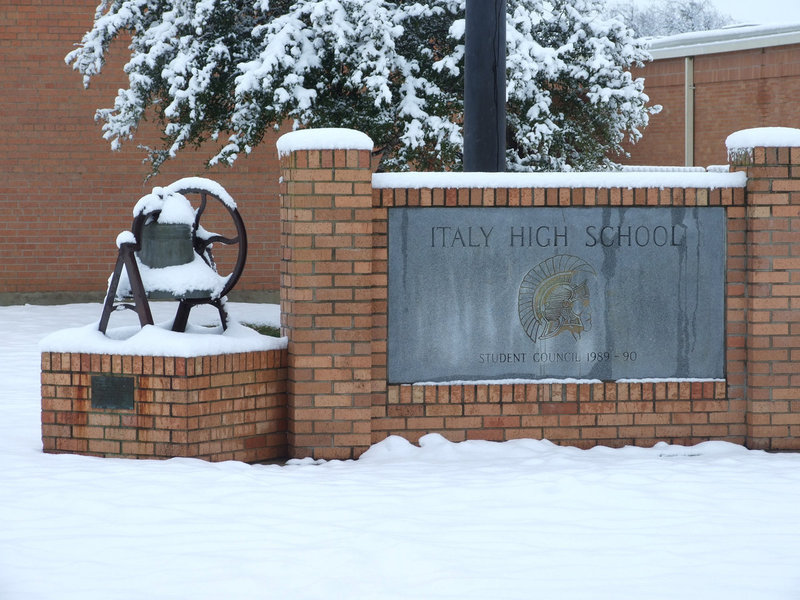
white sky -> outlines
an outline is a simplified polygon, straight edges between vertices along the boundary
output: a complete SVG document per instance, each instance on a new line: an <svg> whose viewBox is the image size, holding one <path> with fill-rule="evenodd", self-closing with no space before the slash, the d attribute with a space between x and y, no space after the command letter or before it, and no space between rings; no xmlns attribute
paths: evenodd
<svg viewBox="0 0 800 600"><path fill-rule="evenodd" d="M786 24L791 23L800 23L800 0L709 0L722 13L732 16L737 22L761 24L778 23ZM636 0L640 6L647 6L652 3L662 0Z"/></svg>
<svg viewBox="0 0 800 600"><path fill-rule="evenodd" d="M762 24L771 23L789 23L793 22L800 23L800 0L711 0L712 4L716 6L721 13L729 15L738 21Z"/></svg>

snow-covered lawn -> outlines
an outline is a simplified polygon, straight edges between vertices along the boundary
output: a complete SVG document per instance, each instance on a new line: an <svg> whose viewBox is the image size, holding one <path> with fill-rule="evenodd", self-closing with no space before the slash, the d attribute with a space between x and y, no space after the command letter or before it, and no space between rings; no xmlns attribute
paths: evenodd
<svg viewBox="0 0 800 600"><path fill-rule="evenodd" d="M420 448L395 437L374 446L358 461L313 464L309 459L282 467L192 460L139 461L42 454L40 445L38 340L55 329L84 325L100 318L100 305L73 305L58 307L0 307L0 551L0 596L1 600L238 599L582 599L800 599L800 454L772 455L718 442L687 448L661 444L652 449L562 448L540 441L450 443L433 434L422 439ZM275 312L256 305L234 305L234 315L269 320Z"/></svg>

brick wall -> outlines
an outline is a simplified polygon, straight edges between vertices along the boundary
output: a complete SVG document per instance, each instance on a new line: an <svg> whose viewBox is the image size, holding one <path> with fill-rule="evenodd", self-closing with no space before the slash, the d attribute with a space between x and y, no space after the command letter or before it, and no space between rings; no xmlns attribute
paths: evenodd
<svg viewBox="0 0 800 600"><path fill-rule="evenodd" d="M277 134L267 133L263 144L248 158L241 158L234 168L205 171L204 164L212 149L189 153L163 168L163 174L145 183L148 170L138 145L159 143L154 127L147 125L118 152L112 152L93 119L96 108L112 106L117 89L126 84L121 69L125 52L125 41L116 44L102 75L92 81L90 90L84 90L81 76L65 65L63 58L90 27L98 0L3 0L0 4L0 129L4 133L0 153L0 302L17 294L40 292L94 292L100 302L116 257L115 239L119 232L130 227L134 202L155 185L165 185L183 176L203 175L219 181L236 200L248 228L250 251L248 263L237 290L277 290L279 277L278 162L273 147Z"/></svg>
<svg viewBox="0 0 800 600"><path fill-rule="evenodd" d="M635 445L650 446L661 441L690 445L713 438L744 444L743 403L727 399L725 382L706 382L517 384L495 385L415 385L389 386L387 397L377 396L374 407L373 440L378 441L391 434L401 435L414 441L433 430L453 441L476 439L499 441L521 438L547 439L555 443L587 448L599 444L609 446Z"/></svg>
<svg viewBox="0 0 800 600"><path fill-rule="evenodd" d="M42 438L45 452L65 452L110 457L144 458L195 457L213 461L236 460L255 462L286 456L286 350L255 352L186 358L44 352L42 356ZM93 396L92 377L109 375L132 380L133 389L132 408L104 408Z"/></svg>
<svg viewBox="0 0 800 600"><path fill-rule="evenodd" d="M695 103L695 165L728 164L724 143L730 133L747 128L771 126L800 127L800 104L795 100L800 94L800 44L695 56L694 61ZM654 60L634 75L645 78L645 90L652 102L663 106L662 112L653 116L641 142L630 148L631 158L625 161L629 164L662 165L684 165L684 58Z"/></svg>
<svg viewBox="0 0 800 600"><path fill-rule="evenodd" d="M395 433L413 441L433 431L455 441L471 439L504 440L531 436L577 446L653 445L657 440L689 445L714 438L770 450L800 450L800 405L798 365L800 354L800 250L800 148L755 148L751 154L738 157L732 167L748 174L747 188L576 188L372 189L369 150L295 150L282 158L281 241L281 327L290 340L287 351L191 359L124 357L44 353L42 361L43 438L46 450L122 456L199 456L212 459L263 460L270 457L356 458L371 444ZM404 206L569 207L592 206L721 206L726 211L725 380L390 385L387 381L388 210ZM136 377L135 407L126 411L92 408L90 375L107 373Z"/></svg>
<svg viewBox="0 0 800 600"><path fill-rule="evenodd" d="M620 162L636 165L684 165L684 62L682 58L658 60L650 63L640 72L634 74L638 77L645 77L645 92L650 98L651 104L658 104L662 106L661 112L655 115L651 115L649 125L644 130L642 139L636 144L627 147L631 154L631 158Z"/></svg>
<svg viewBox="0 0 800 600"><path fill-rule="evenodd" d="M349 188L332 188L327 183L347 178L331 164L345 160L341 150L329 157L324 151L300 152L285 159L284 208L285 273L282 304L286 333L290 336L289 389L299 391L295 429L322 434L326 426L348 434L368 430L372 444L395 433L413 441L433 431L455 441L471 439L505 440L529 436L582 447L631 444L651 445L658 440L689 445L714 438L771 450L800 449L800 397L797 392L798 327L792 311L800 302L800 259L794 257L800 231L796 205L800 197L800 149L758 149L733 167L748 174L747 188L697 189L692 188L374 189L371 202L372 255L371 268L364 264L358 286L337 293L330 273L353 271L347 260L339 267L336 253L323 249L335 241L328 235L344 226L328 212L336 203L335 189L349 198ZM388 385L387 380L388 209L401 206L514 206L723 206L727 216L725 380L647 382ZM336 321L340 333L362 331L370 322L363 303L371 297L371 417L367 423L362 410L350 410L363 401L360 393L344 400L327 396L337 372L328 369L341 350L348 357L351 347L326 347L332 336L329 327L316 328L330 317L351 310L357 293L362 301L357 308L359 320ZM327 458L358 455L364 448L363 436L345 450L336 446L349 438L328 434L304 437L295 454ZM348 211L363 233L368 212L361 203ZM344 293L342 306L331 300L331 294ZM317 296L315 285L325 292Z"/></svg>
<svg viewBox="0 0 800 600"><path fill-rule="evenodd" d="M376 305L374 336L372 441L376 442L393 433L414 440L429 432L437 432L454 441L470 439L506 440L524 437L545 438L553 442L583 447L597 446L652 445L658 440L688 445L715 438L745 444L744 353L739 348L743 323L731 322L742 315L728 312L726 373L732 376L726 381L638 383L579 383L487 385L386 385L386 305ZM744 264L736 259L744 244L744 189L614 188L603 189L539 188L535 189L390 189L376 190L374 197L374 244L379 256L384 257L388 246L386 232L389 207L404 206L726 206L729 247L727 298L743 296L742 286L736 283L743 278ZM375 289L384 291L388 283L387 263L383 260L375 263Z"/></svg>

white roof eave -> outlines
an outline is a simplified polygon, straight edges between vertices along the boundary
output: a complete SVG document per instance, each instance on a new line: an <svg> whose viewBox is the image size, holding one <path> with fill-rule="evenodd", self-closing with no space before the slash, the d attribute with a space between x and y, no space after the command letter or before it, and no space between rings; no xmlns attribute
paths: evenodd
<svg viewBox="0 0 800 600"><path fill-rule="evenodd" d="M650 43L649 51L654 60L712 54L786 45L800 44L800 23L790 25L748 26L701 32L696 32L654 39Z"/></svg>

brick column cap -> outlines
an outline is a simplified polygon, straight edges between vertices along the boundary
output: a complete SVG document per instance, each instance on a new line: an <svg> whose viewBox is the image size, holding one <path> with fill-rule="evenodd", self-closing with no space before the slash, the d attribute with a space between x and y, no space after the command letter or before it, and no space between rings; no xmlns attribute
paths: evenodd
<svg viewBox="0 0 800 600"><path fill-rule="evenodd" d="M276 142L279 158L296 151L307 150L365 150L372 151L374 147L372 139L364 133L353 129L343 128L320 128L314 129L297 130L283 135Z"/></svg>

